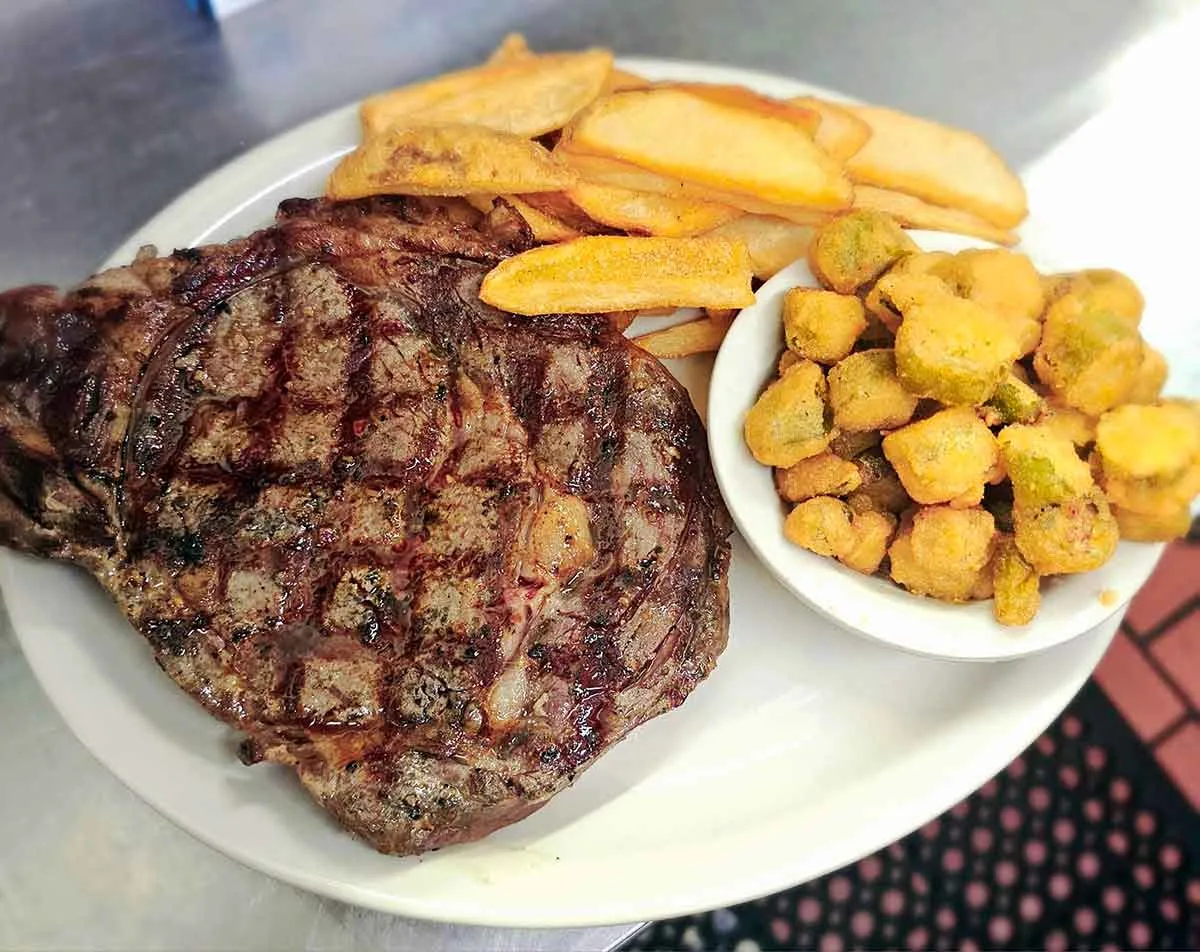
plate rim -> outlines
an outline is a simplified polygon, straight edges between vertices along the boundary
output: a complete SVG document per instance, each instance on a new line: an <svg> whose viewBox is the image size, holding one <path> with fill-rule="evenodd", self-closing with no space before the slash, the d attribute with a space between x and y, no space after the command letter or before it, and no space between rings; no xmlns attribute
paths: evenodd
<svg viewBox="0 0 1200 952"><path fill-rule="evenodd" d="M1021 721L1022 730L1011 730L968 770L959 771L907 801L907 809L896 810L847 831L836 850L828 849L815 863L805 851L794 854L789 863L779 863L739 880L735 888L724 883L682 896L677 888L659 898L643 897L638 908L618 913L609 904L581 914L578 908L542 910L538 915L510 914L500 908L466 910L451 903L411 901L397 891L387 892L359 883L321 878L259 858L240 844L220 841L169 804L137 787L119 766L101 756L82 736L81 731L56 698L56 679L46 676L35 653L24 651L26 642L13 623L13 632L46 695L86 750L137 797L182 830L235 861L284 882L361 907L416 918L481 926L525 928L564 928L603 925L669 917L744 901L810 880L847 865L908 834L977 789L1026 748L1075 696L1116 633L1117 624L1099 626L1083 637L1092 641L1069 676L1057 679L1054 690L1043 693ZM153 235L198 193L228 189L245 165L293 149L316 130L353 114L357 103L332 110L262 142L191 185L125 240L107 261L124 263L145 237ZM854 102L840 93L782 74L685 59L619 57L621 67L664 76L702 75L705 81L726 81L771 86L788 85L812 94ZM0 592L13 585L13 570L25 556L0 549ZM260 192L228 210L220 221L227 220L264 193ZM329 158L328 154L308 167L316 167Z"/></svg>

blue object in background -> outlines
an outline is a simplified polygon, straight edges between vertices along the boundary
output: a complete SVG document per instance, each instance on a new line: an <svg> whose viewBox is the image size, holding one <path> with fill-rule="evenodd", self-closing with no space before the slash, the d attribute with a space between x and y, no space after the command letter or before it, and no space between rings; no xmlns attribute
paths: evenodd
<svg viewBox="0 0 1200 952"><path fill-rule="evenodd" d="M187 4L194 12L212 19L221 19L229 16L260 1L258 0L186 0Z"/></svg>

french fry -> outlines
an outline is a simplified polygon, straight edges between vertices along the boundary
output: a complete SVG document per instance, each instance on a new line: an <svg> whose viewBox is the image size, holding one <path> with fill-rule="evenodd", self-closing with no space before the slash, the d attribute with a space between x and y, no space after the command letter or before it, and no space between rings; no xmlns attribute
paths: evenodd
<svg viewBox="0 0 1200 952"><path fill-rule="evenodd" d="M929 204L921 199L904 193L860 184L855 191L854 207L885 212L907 227L954 233L976 237L1006 246L1015 245L1020 238L1012 232L998 227L968 211Z"/></svg>
<svg viewBox="0 0 1200 952"><path fill-rule="evenodd" d="M937 205L964 209L1005 230L1018 225L1027 214L1027 200L1024 185L986 141L970 132L877 106L846 106L848 110L871 126L871 137L864 146L846 162L846 170L855 182L909 193Z"/></svg>
<svg viewBox="0 0 1200 952"><path fill-rule="evenodd" d="M369 98L359 108L365 137L371 138L399 124L461 123L479 125L524 137L535 137L560 128L598 96L612 69L612 51L596 49L573 53L562 53L511 59L507 62L483 66Z"/></svg>
<svg viewBox="0 0 1200 952"><path fill-rule="evenodd" d="M529 47L526 39L523 34L515 32L509 32L501 41L485 62L486 65L505 65L516 62L523 62L536 56Z"/></svg>
<svg viewBox="0 0 1200 952"><path fill-rule="evenodd" d="M780 100L765 96L741 85L686 82L657 83L655 88L678 90L723 105L780 119L798 127L811 137L816 133L822 121L822 115L810 107L790 101Z"/></svg>
<svg viewBox="0 0 1200 952"><path fill-rule="evenodd" d="M814 136L814 142L837 162L844 163L864 146L872 134L869 124L841 106L812 96L802 96L788 100L793 105L811 110L819 115L820 121Z"/></svg>
<svg viewBox="0 0 1200 952"><path fill-rule="evenodd" d="M744 245L725 239L604 236L590 236L558 244L542 246L504 260L486 275L479 290L482 301L515 314L573 313L598 313L668 306L743 307L752 302L750 261Z"/></svg>
<svg viewBox="0 0 1200 952"><path fill-rule="evenodd" d="M563 221L542 211L519 196L507 195L503 197L520 213L530 227L535 239L540 243L560 242L579 237L583 234Z"/></svg>
<svg viewBox="0 0 1200 952"><path fill-rule="evenodd" d="M565 192L566 196L591 219L622 231L671 237L683 237L703 233L737 217L742 212L730 206L683 197L673 197L654 192L635 190L580 181Z"/></svg>
<svg viewBox="0 0 1200 952"><path fill-rule="evenodd" d="M458 195L499 192L527 193L563 190L574 183L572 171L540 145L518 137L475 125L403 126L368 139L340 162L330 177L326 192L333 199L353 199L375 194Z"/></svg>
<svg viewBox="0 0 1200 952"><path fill-rule="evenodd" d="M718 350L732 322L733 311L709 311L704 317L638 336L631 340L647 352L661 359L681 358Z"/></svg>
<svg viewBox="0 0 1200 952"><path fill-rule="evenodd" d="M723 237L744 243L750 256L755 277L766 280L793 262L805 256L816 226L805 225L771 216L746 214L707 233L713 237Z"/></svg>
<svg viewBox="0 0 1200 952"><path fill-rule="evenodd" d="M649 87L653 84L647 79L637 74L615 67L611 71L601 94L606 95L616 92L634 89L640 89Z"/></svg>
<svg viewBox="0 0 1200 952"><path fill-rule="evenodd" d="M757 214L778 216L804 224L815 225L827 220L832 215L824 210L806 207L777 205L742 194L725 192L651 172L609 157L575 152L560 142L554 153L573 169L583 181L637 191L648 191L679 199L690 199L728 206Z"/></svg>
<svg viewBox="0 0 1200 952"><path fill-rule="evenodd" d="M839 166L796 126L772 117L713 102L677 89L655 88L618 93L599 100L578 115L564 130L560 145L573 152L605 156L672 178L690 182L707 189L745 196L758 202L832 210L847 208L852 200L852 187Z"/></svg>

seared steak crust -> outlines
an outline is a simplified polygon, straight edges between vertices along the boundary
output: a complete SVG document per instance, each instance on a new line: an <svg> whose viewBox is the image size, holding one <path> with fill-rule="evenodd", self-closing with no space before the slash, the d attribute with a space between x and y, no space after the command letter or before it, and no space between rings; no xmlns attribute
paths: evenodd
<svg viewBox="0 0 1200 952"><path fill-rule="evenodd" d="M184 250L97 275L65 296L40 286L0 294L0 543L90 568L148 640L161 667L214 714L244 731L243 758L291 764L314 798L383 852L412 853L476 838L532 812L634 726L679 704L713 666L726 641L729 524L709 467L702 428L685 392L659 363L628 344L598 316L512 317L480 303L477 286L490 265L531 241L518 223L454 221L434 203L399 198L339 204L294 199L282 205L276 226L227 245Z"/></svg>

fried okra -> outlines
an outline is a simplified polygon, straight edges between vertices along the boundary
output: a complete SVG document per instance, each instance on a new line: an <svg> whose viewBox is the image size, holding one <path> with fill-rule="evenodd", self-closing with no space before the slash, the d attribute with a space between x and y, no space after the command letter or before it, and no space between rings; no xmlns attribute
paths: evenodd
<svg viewBox="0 0 1200 952"><path fill-rule="evenodd" d="M849 354L867 325L862 303L856 297L823 290L795 288L785 294L783 304L783 316L785 340L789 349L804 358L821 363L834 363Z"/></svg>
<svg viewBox="0 0 1200 952"><path fill-rule="evenodd" d="M1000 451L1011 485L1015 504L1019 506L1038 506L1062 502L1081 497L1092 491L1095 485L1090 468L1078 455L1071 441L1053 430L1039 426L1017 424L1006 427L998 436Z"/></svg>
<svg viewBox="0 0 1200 952"><path fill-rule="evenodd" d="M1035 569L1021 553L1012 535L1005 533L998 536L992 564L993 600L993 613L997 621L1008 626L1026 625L1034 619L1040 605L1040 579Z"/></svg>
<svg viewBox="0 0 1200 952"><path fill-rule="evenodd" d="M1068 295L1055 302L1047 313L1041 341L1035 353L1034 368L1039 379L1061 402L1096 417L1127 400L1136 385L1143 358L1143 343L1137 329L1129 320L1109 311L1086 311L1076 298Z"/></svg>
<svg viewBox="0 0 1200 952"><path fill-rule="evenodd" d="M746 415L744 429L746 442L756 460L765 465L787 467L825 450L833 435L830 415L826 402L826 382L821 367L809 361L801 361L788 368L780 378L771 383Z"/></svg>
<svg viewBox="0 0 1200 952"><path fill-rule="evenodd" d="M1104 564L1115 550L1119 536L1118 526L1105 497L1099 490L1094 490L1085 496L1042 506L1015 505L1013 513L1016 544L1022 555L1040 575L1070 574L1090 571Z"/></svg>
<svg viewBox="0 0 1200 952"><path fill-rule="evenodd" d="M817 496L843 496L859 488L862 482L859 468L853 463L831 452L825 452L800 461L792 466L775 471L775 480L779 494L788 501L797 502Z"/></svg>
<svg viewBox="0 0 1200 952"><path fill-rule="evenodd" d="M933 398L947 405L976 406L988 400L1005 377L1018 354L1017 345L1009 329L982 306L967 300L948 296L912 306L904 312L904 318L896 334L895 353L898 376L908 390L920 396Z"/></svg>
<svg viewBox="0 0 1200 952"><path fill-rule="evenodd" d="M830 404L833 411L834 424L841 430L853 432L896 428L910 421L919 399L906 389L897 375L895 356L893 350L881 348L854 353L839 362L830 370L828 379Z"/></svg>
<svg viewBox="0 0 1200 952"><path fill-rule="evenodd" d="M849 567L865 574L872 574L877 570L887 550L888 543L896 525L895 516L872 511L856 513L842 501L828 496L818 496L799 503L786 518L784 526L785 537L795 544L821 555L834 557Z"/></svg>
<svg viewBox="0 0 1200 952"><path fill-rule="evenodd" d="M821 226L810 241L808 252L808 263L813 273L825 287L842 294L851 294L880 275L901 256L918 250L917 246L892 217L875 211L857 210L840 216Z"/></svg>
<svg viewBox="0 0 1200 952"><path fill-rule="evenodd" d="M932 272L941 278L960 296L982 306L1007 326L1016 342L1020 357L1036 349L1041 333L1041 318L1045 302L1040 276L1026 255L1003 249L974 249L960 252L935 265Z"/></svg>
<svg viewBox="0 0 1200 952"><path fill-rule="evenodd" d="M953 508L945 506L930 506L919 509L908 526L902 526L888 550L892 579L913 593L953 602L966 602L991 587L989 568L992 556L995 527L991 514L980 508Z"/></svg>
<svg viewBox="0 0 1200 952"><path fill-rule="evenodd" d="M982 497L985 483L999 476L999 452L995 436L970 408L957 407L941 411L926 419L894 431L884 438L882 445L884 454L895 470L908 495L918 503L929 505L944 503L966 507L978 505Z"/></svg>

